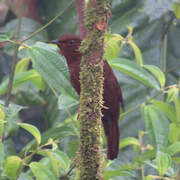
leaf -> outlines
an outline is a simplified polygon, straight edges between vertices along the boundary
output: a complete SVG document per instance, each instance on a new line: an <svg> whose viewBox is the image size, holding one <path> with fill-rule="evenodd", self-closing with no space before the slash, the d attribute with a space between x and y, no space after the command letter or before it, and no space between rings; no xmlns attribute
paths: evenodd
<svg viewBox="0 0 180 180"><path fill-rule="evenodd" d="M58 101L59 109L67 109L73 106L78 105L79 101L76 99L71 98L68 96L64 94L61 94L58 100L60 101Z"/></svg>
<svg viewBox="0 0 180 180"><path fill-rule="evenodd" d="M40 77L39 74L34 71L30 70L31 71L22 72L15 75L13 83L13 88L14 88L19 85L30 80L33 80ZM9 78L6 78L0 85L0 96L4 95L7 91L9 80Z"/></svg>
<svg viewBox="0 0 180 180"><path fill-rule="evenodd" d="M175 124L176 123L171 123L169 128L170 128L169 136L169 140L172 144L173 143L177 142L180 138L180 129L179 125Z"/></svg>
<svg viewBox="0 0 180 180"><path fill-rule="evenodd" d="M146 106L142 106L142 116L145 122L146 131L147 131L150 138L153 146L154 146L157 151L162 149L166 147L168 143L169 127L169 123L167 118L166 117L156 106L152 105L144 105Z"/></svg>
<svg viewBox="0 0 180 180"><path fill-rule="evenodd" d="M180 3L176 2L174 2L173 5L174 13L176 17L176 18L180 19Z"/></svg>
<svg viewBox="0 0 180 180"><path fill-rule="evenodd" d="M0 168L1 168L5 157L4 146L4 145L1 141L0 144Z"/></svg>
<svg viewBox="0 0 180 180"><path fill-rule="evenodd" d="M56 179L58 179L60 175L59 172L58 165L58 161L49 150L40 150L42 151L38 152L38 154L46 156L50 159L51 165L54 173L56 177Z"/></svg>
<svg viewBox="0 0 180 180"><path fill-rule="evenodd" d="M177 101L175 100L178 99L179 89L177 87L173 87L168 90L168 95L166 101L167 99L167 102Z"/></svg>
<svg viewBox="0 0 180 180"><path fill-rule="evenodd" d="M44 133L42 134L41 143L41 144L45 144L48 140L50 138L54 139L52 140L58 140L56 139L60 140L68 136L74 136L77 134L75 133L73 128L66 126L57 127L59 126L51 128ZM32 150L34 150L36 147L36 141L32 140L34 141L32 141L24 147L20 154L23 155L25 151Z"/></svg>
<svg viewBox="0 0 180 180"><path fill-rule="evenodd" d="M73 88L72 87L70 81L69 74L66 62L64 58L57 52L55 48L47 44L41 42L37 42L35 45L28 49L28 54L31 59L32 59L34 68L45 80L50 86L60 93L64 94L70 98L74 99L72 100L74 101L79 99L77 94Z"/></svg>
<svg viewBox="0 0 180 180"><path fill-rule="evenodd" d="M152 76L151 74L150 74L141 67L137 65L137 64L132 61L120 58L118 58L110 61L109 63L111 67L121 71L126 74L127 74L133 78L138 80L145 84L146 85L156 89L159 89L159 86L157 82Z"/></svg>
<svg viewBox="0 0 180 180"><path fill-rule="evenodd" d="M33 162L29 165L33 173L37 180L46 180L44 179L51 180L56 180L56 178L54 174L51 172L53 171L51 171L40 163L38 162Z"/></svg>
<svg viewBox="0 0 180 180"><path fill-rule="evenodd" d="M107 180L113 177L122 176L128 176L135 177L135 176L131 171L122 169L118 169L120 170L105 170L104 172L104 176L105 180Z"/></svg>
<svg viewBox="0 0 180 180"><path fill-rule="evenodd" d="M143 65L143 67L150 71L157 79L159 82L161 87L164 87L166 79L165 80L165 75L164 74L157 66L151 65Z"/></svg>
<svg viewBox="0 0 180 180"><path fill-rule="evenodd" d="M172 161L172 160L169 154L159 151L158 150L156 160L158 171L160 176L163 176L171 165Z"/></svg>
<svg viewBox="0 0 180 180"><path fill-rule="evenodd" d="M174 101L176 112L176 123L178 123L179 125L180 121L180 99L177 97Z"/></svg>
<svg viewBox="0 0 180 180"><path fill-rule="evenodd" d="M34 136L38 144L38 146L41 142L41 135L39 131L35 126L25 123L18 123L19 126L26 130Z"/></svg>
<svg viewBox="0 0 180 180"><path fill-rule="evenodd" d="M4 120L5 118L5 114L2 109L0 104L0 137L3 136L4 130L4 125L6 121Z"/></svg>
<svg viewBox="0 0 180 180"><path fill-rule="evenodd" d="M16 65L15 72L15 74L19 74L18 73L27 71L30 61L30 58L24 58L19 61L18 62Z"/></svg>
<svg viewBox="0 0 180 180"><path fill-rule="evenodd" d="M58 162L58 163L60 166L64 171L68 169L69 167L70 169L70 163L71 163L69 158L63 151L57 150L49 150L53 155Z"/></svg>
<svg viewBox="0 0 180 180"><path fill-rule="evenodd" d="M120 50L119 45L119 41L120 41L118 37L116 36L118 35L114 36L112 35L114 34L106 34L105 38L104 42L105 40L105 51L104 58L108 61L114 58L117 58L119 55Z"/></svg>
<svg viewBox="0 0 180 180"><path fill-rule="evenodd" d="M130 145L140 146L140 144L138 140L136 138L132 137L127 137L129 138L125 138L121 139L119 146L119 148L123 148Z"/></svg>
<svg viewBox="0 0 180 180"><path fill-rule="evenodd" d="M139 66L143 66L143 61L141 52L139 48L134 42L130 41L128 41L128 45L129 43L133 49L134 53L135 53L136 61Z"/></svg>
<svg viewBox="0 0 180 180"><path fill-rule="evenodd" d="M180 152L180 142L175 142L175 143L170 145L169 147L168 145L166 152L171 156L172 156Z"/></svg>
<svg viewBox="0 0 180 180"><path fill-rule="evenodd" d="M175 123L176 121L176 117L174 108L169 104L165 102L156 100L152 100L151 103L159 108L171 121Z"/></svg>
<svg viewBox="0 0 180 180"><path fill-rule="evenodd" d="M12 35L13 36L12 30L10 33L10 31L8 32L0 32L0 42L3 42L8 40L11 39Z"/></svg>
<svg viewBox="0 0 180 180"><path fill-rule="evenodd" d="M16 180L20 167L23 165L22 160L17 156L8 156L4 163L4 171L6 175L11 179L9 180Z"/></svg>

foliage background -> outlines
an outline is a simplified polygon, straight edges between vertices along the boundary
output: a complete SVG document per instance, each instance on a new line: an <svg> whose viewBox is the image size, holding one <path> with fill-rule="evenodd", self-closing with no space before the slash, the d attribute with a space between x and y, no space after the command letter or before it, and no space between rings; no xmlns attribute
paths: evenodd
<svg viewBox="0 0 180 180"><path fill-rule="evenodd" d="M133 40L140 49L143 57L144 63L158 66L166 74L166 86L178 84L180 72L180 20L176 18L173 12L173 3L178 1L164 0L111 0L111 5L112 15L109 24L108 32L121 34L124 38L128 33L127 25L133 27ZM61 123L67 124L72 122L67 120L70 114L73 116L77 109L77 107L70 108L69 110L58 110L56 98L48 87L45 91L41 91L30 82L27 82L13 89L14 100L19 104L31 107L20 113L21 120L37 126L42 131L49 130ZM75 2L71 7L64 12L62 16L46 29L28 41L28 44L33 44L37 41L47 42L58 37L62 34L67 33L74 33L78 35ZM146 101L147 97L151 97L155 94L155 90L144 85L138 81L116 70L115 73L121 86L125 103L126 110L130 109ZM120 119L121 138L130 137L134 137L138 138L138 132L144 130L144 122L141 115L140 109L136 109ZM56 0L52 1L44 0L38 1L38 8L42 25L49 22L55 15L66 7L70 1L62 1ZM11 153L16 154L15 150L19 151L31 138L24 130L18 131L13 127L9 130L13 135L16 130L16 136L9 138L6 146L7 154ZM12 44L8 43L0 52L0 79L2 80L9 71L13 52ZM118 169L120 165L131 164L134 158L134 148L131 146L120 150L119 157L108 168L109 170ZM61 150L67 153L70 158L74 157L77 147L77 138L74 136L64 138L60 144ZM37 21L31 19L23 18L21 37L24 38L29 34L33 32L41 26ZM14 14L11 12L4 23L1 27L0 31L11 31L17 27L17 20ZM134 61L135 57L132 48L128 45L124 45L118 56ZM113 179L136 179L140 178L140 171L136 171L133 178L130 176L126 177L116 177ZM153 174L155 170L145 167L145 174ZM25 51L22 50L19 54L19 59L27 56ZM165 51L166 58L163 57L162 50L164 45L168 45ZM148 143L148 138L146 135L143 142ZM167 42L164 42L165 35L167 38ZM160 99L166 98L161 96Z"/></svg>

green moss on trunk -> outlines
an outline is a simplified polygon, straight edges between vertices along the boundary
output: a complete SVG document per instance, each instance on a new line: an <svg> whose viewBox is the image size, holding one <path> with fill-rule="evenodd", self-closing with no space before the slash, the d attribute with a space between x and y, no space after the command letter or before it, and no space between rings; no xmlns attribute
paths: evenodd
<svg viewBox="0 0 180 180"><path fill-rule="evenodd" d="M83 56L81 63L80 84L81 82L80 107L79 119L80 125L80 139L79 162L80 180L103 180L102 164L101 159L102 159L101 148L101 118L102 116L101 109L103 106L103 65L104 43L104 34L106 29L107 23L109 16L109 5L108 0L89 0L88 7L86 13L86 21L87 33L86 38L83 42L80 51L82 52Z"/></svg>

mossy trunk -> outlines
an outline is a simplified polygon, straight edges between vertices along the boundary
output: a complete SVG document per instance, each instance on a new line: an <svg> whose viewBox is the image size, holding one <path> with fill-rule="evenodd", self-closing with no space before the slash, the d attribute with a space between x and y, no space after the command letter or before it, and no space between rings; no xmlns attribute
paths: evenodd
<svg viewBox="0 0 180 180"><path fill-rule="evenodd" d="M110 13L108 0L89 0L86 12L86 19L85 21L87 29L86 37L83 41L80 50L82 52L83 56L81 63L80 84L81 84L80 105L79 119L80 125L80 135L79 166L80 175L79 178L81 180L100 180L104 179L103 177L102 164L102 159L101 144L102 146L101 137L101 120L102 116L101 109L103 106L103 65L104 43L104 34L106 30L108 20Z"/></svg>

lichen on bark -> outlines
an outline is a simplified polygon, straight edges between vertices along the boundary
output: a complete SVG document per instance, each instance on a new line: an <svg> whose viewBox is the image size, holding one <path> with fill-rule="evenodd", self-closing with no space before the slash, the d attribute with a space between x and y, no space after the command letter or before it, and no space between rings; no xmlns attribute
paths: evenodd
<svg viewBox="0 0 180 180"><path fill-rule="evenodd" d="M79 111L80 133L80 138L79 161L79 169L80 173L79 178L81 180L102 180L103 178L102 166L101 137L101 120L102 116L101 109L103 106L103 65L104 43L104 34L106 30L107 24L108 19L110 14L109 5L109 0L89 0L86 11L86 18L85 23L87 28L86 37L83 41L80 50L83 55L81 62L80 82L81 86L80 103Z"/></svg>

